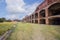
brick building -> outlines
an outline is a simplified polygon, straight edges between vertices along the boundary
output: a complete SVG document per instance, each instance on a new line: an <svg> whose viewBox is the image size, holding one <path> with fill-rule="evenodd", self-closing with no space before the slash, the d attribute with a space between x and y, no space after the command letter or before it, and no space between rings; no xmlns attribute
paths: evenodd
<svg viewBox="0 0 60 40"><path fill-rule="evenodd" d="M60 25L60 0L46 0L42 2L36 9L30 16L26 16L23 20L23 22L35 23L40 24L50 24L55 25L53 24L58 25L56 24Z"/></svg>

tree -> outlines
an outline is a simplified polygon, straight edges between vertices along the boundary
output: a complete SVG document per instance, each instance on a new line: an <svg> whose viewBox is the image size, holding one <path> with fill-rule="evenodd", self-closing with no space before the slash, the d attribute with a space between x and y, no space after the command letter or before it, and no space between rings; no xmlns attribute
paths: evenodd
<svg viewBox="0 0 60 40"><path fill-rule="evenodd" d="M7 20L4 18L0 18L0 22L3 22Z"/></svg>

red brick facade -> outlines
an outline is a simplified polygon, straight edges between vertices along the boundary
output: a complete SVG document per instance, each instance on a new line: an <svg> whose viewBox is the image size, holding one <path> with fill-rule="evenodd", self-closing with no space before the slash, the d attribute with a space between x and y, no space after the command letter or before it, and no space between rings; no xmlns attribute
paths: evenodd
<svg viewBox="0 0 60 40"><path fill-rule="evenodd" d="M23 22L36 23L41 24L59 24L60 25L60 0L46 0L40 4L36 9L35 12L33 12L30 16L26 16L23 20ZM59 22L59 23L58 23L58 22Z"/></svg>

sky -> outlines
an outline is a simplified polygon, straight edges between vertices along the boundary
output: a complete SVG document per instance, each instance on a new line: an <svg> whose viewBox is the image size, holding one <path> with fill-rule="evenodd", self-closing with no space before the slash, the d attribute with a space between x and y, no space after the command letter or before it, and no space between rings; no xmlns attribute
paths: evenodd
<svg viewBox="0 0 60 40"><path fill-rule="evenodd" d="M44 0L0 0L0 18L5 17L3 18L9 19L13 19L11 20L16 19L22 19L27 15L29 15L33 13L38 5L42 3Z"/></svg>

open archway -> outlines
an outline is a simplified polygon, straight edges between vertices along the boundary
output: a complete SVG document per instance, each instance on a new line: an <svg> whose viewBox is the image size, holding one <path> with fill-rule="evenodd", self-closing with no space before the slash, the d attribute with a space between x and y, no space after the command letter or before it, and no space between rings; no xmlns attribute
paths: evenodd
<svg viewBox="0 0 60 40"><path fill-rule="evenodd" d="M56 3L52 5L49 7L49 9L50 15L48 16L51 16L60 15L60 3Z"/></svg>
<svg viewBox="0 0 60 40"><path fill-rule="evenodd" d="M40 16L43 17L45 17L45 10L41 10L40 12Z"/></svg>
<svg viewBox="0 0 60 40"><path fill-rule="evenodd" d="M56 3L52 5L49 7L49 17L51 16L56 16L53 18L51 17L51 19L49 19L50 23L50 24L55 25L60 25L60 17L56 17L60 15L60 3Z"/></svg>
<svg viewBox="0 0 60 40"><path fill-rule="evenodd" d="M51 25L60 25L60 18L51 18L53 19L49 19Z"/></svg>
<svg viewBox="0 0 60 40"><path fill-rule="evenodd" d="M46 24L45 19L40 19L40 24Z"/></svg>

